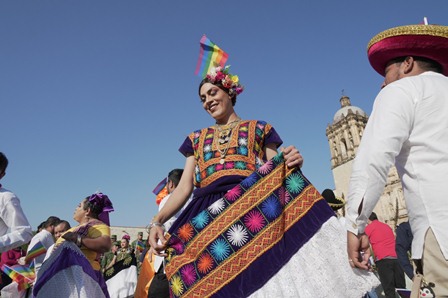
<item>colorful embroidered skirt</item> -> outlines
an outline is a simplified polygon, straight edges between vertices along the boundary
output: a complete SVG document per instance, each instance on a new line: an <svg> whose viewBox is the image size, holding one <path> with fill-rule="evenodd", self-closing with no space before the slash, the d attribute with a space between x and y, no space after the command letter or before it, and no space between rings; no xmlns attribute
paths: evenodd
<svg viewBox="0 0 448 298"><path fill-rule="evenodd" d="M333 219L333 224L339 225L333 211L309 181L296 169L291 170L285 166L282 154L279 154L206 208L193 216L186 210L173 225L170 234L166 271L170 284L171 297L246 297L257 292L288 263L293 256L317 233L325 223ZM195 200L187 207L194 209ZM346 255L343 262L348 266ZM292 268L293 273L301 268ZM331 276L338 273L332 271ZM346 253L345 249L340 254Z"/></svg>

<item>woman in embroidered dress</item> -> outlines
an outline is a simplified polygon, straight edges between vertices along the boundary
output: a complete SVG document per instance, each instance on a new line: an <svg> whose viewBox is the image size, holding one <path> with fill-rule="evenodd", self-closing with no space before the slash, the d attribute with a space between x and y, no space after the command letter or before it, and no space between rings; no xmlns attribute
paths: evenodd
<svg viewBox="0 0 448 298"><path fill-rule="evenodd" d="M113 211L112 203L107 196L101 193L96 193L86 198L79 203L75 210L73 218L80 224L68 230L59 238L55 244L53 253L41 268L33 292L34 296L39 297L109 297L107 287L100 271L100 255L110 250L111 244L110 235L109 218L108 213ZM82 254L85 258L80 258L80 251Z"/></svg>
<svg viewBox="0 0 448 298"><path fill-rule="evenodd" d="M316 271L327 265L328 256L322 261L310 260L308 267L296 252L307 245L311 251L315 246L333 239L324 237L321 242L309 241L303 245L311 236L305 235L299 240L290 240L288 232L295 231L279 224L287 216L288 194L281 190L258 205L241 206L241 219L229 217L229 208L245 204L242 193L254 185L254 171L261 172L257 177L269 174L272 162L283 158L277 154L277 148L282 144L282 140L271 125L263 121L240 119L234 109L237 97L243 90L237 76L229 74L228 68L219 67L212 70L200 84L199 95L203 108L215 121L215 125L190 133L179 150L186 158L184 173L179 184L164 207L153 219L149 226L150 242L155 253L166 256L168 264L166 270L172 297L202 296L227 297L245 297L251 295L255 297L336 297L334 291L311 291L328 280L315 281L321 274L315 274L307 279L308 272L303 272L317 264ZM291 173L291 168L296 168L293 178L300 175L298 168L303 164L303 158L294 146L281 149L284 161L282 172ZM193 199L168 232L170 236L168 242L164 235L163 223L179 210L189 197L194 187ZM326 220L334 215L323 200L325 206L319 203L311 203L326 208L321 215L312 215L308 223L315 231L320 229L319 217ZM222 227L230 229L213 239L207 235L213 235ZM369 285L356 291L359 297L368 290ZM297 185L305 180L290 179L291 184ZM332 254L337 252L320 249L318 253ZM244 255L246 248L255 253L256 258L249 253ZM340 254L344 253L345 247L338 247ZM163 245L156 244L158 239L162 240ZM347 265L347 257L340 262ZM269 239L261 243L256 241L260 239ZM270 240L269 235L274 235L276 239ZM275 228L270 232L266 232L269 228ZM162 251L167 248L167 255ZM338 272L331 272L331 277Z"/></svg>

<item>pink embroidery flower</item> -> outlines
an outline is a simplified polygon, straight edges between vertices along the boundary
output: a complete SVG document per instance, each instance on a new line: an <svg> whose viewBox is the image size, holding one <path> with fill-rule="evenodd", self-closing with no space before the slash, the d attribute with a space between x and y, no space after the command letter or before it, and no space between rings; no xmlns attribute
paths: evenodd
<svg viewBox="0 0 448 298"><path fill-rule="evenodd" d="M260 231L265 225L265 220L261 213L260 212L256 210L251 210L244 218L244 222L247 227L252 233L256 233Z"/></svg>
<svg viewBox="0 0 448 298"><path fill-rule="evenodd" d="M195 272L194 266L192 264L188 264L185 266L180 270L182 278L186 285L190 286L191 285L195 282L197 278Z"/></svg>

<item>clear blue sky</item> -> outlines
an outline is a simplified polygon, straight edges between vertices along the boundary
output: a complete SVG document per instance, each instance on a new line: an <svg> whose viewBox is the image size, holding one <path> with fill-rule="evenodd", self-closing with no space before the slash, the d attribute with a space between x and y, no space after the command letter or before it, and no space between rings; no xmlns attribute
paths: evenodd
<svg viewBox="0 0 448 298"><path fill-rule="evenodd" d="M199 49L199 40L204 33L229 54L228 62L247 89L238 99L236 109L241 118L266 120L272 124L283 138L285 145L295 144L305 157L303 171L319 190L334 187L329 150L325 130L340 106L341 90L350 97L353 104L370 114L373 101L383 79L371 69L366 56L366 46L371 37L383 30L396 26L420 23L426 15L430 23L448 25L448 1L259 1L170 1L110 0L76 1L52 0L25 1L1 0L0 5L0 151L5 152L11 162L6 176L1 183L20 197L23 208L34 228L51 214L73 222L72 216L75 207L82 198L98 190L110 195L116 211L110 215L112 225L145 226L157 211L152 188L174 167L184 167L184 157L177 151L185 137L193 130L212 125L213 121L201 107L197 93L200 78L194 75Z"/></svg>

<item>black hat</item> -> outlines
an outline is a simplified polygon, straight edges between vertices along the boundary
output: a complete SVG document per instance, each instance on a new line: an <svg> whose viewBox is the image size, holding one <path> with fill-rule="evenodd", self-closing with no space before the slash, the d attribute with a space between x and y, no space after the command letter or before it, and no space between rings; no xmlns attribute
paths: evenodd
<svg viewBox="0 0 448 298"><path fill-rule="evenodd" d="M322 193L322 195L327 202L334 211L336 211L343 207L345 205L345 201L343 198L337 197L335 195L333 191L329 189L325 189Z"/></svg>

